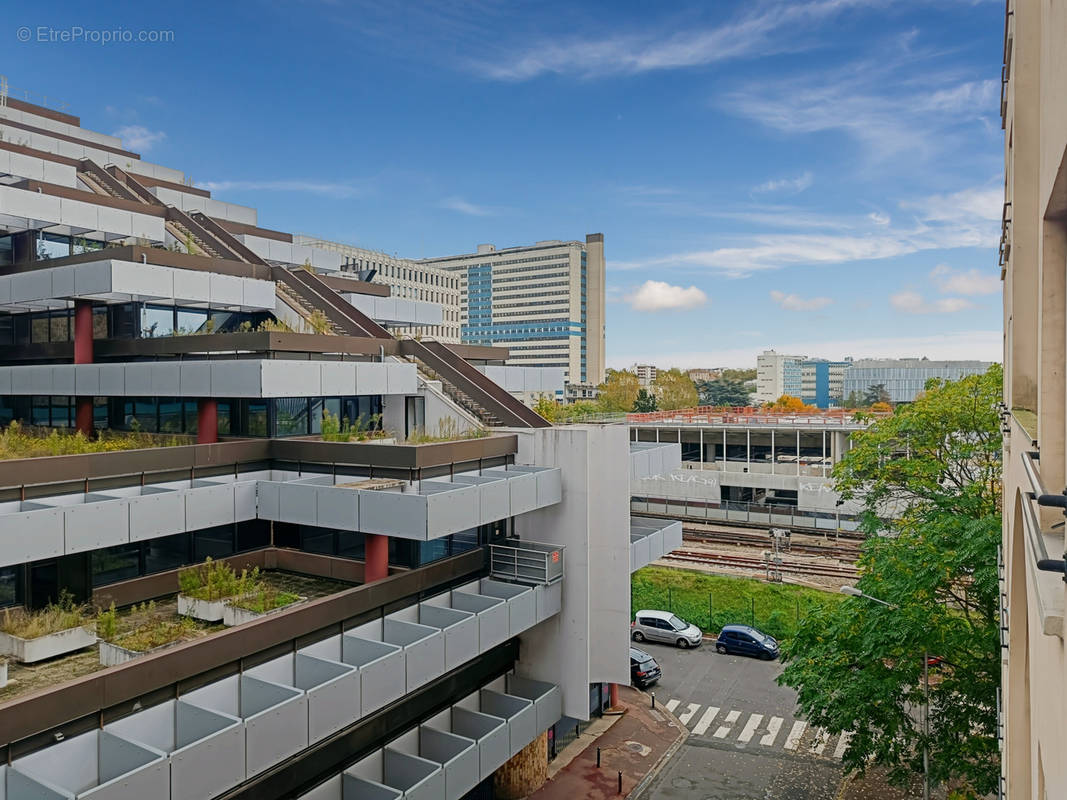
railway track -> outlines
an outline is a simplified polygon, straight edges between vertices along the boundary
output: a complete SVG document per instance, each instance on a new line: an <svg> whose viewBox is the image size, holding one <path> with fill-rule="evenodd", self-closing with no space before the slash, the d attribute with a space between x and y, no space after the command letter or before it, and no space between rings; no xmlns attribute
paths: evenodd
<svg viewBox="0 0 1067 800"><path fill-rule="evenodd" d="M755 557L687 550L676 550L662 558L666 560L677 561L709 565L726 566L744 570L765 571L767 564L763 559ZM852 579L858 578L856 568L843 565L821 564L784 560L776 567L783 573Z"/></svg>
<svg viewBox="0 0 1067 800"><path fill-rule="evenodd" d="M834 558L852 563L858 559L861 550L858 544L850 541L827 541L814 537L807 541L798 541L803 535L794 534L791 538L788 552L809 555L816 555ZM771 546L770 538L765 534L697 528L683 526L683 540L712 544L727 544L754 547L767 548Z"/></svg>

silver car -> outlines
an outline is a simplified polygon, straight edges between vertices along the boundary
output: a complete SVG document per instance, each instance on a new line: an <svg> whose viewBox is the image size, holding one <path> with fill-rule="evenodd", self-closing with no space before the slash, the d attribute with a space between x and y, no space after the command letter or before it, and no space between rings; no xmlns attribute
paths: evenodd
<svg viewBox="0 0 1067 800"><path fill-rule="evenodd" d="M671 643L683 648L695 647L700 645L703 639L702 632L696 626L686 622L670 612L657 610L640 610L635 616L635 620L631 627L631 637L635 642L646 641Z"/></svg>

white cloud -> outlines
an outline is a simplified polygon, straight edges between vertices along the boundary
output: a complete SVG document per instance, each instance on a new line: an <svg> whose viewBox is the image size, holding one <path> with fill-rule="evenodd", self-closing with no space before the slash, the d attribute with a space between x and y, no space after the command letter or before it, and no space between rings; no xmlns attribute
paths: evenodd
<svg viewBox="0 0 1067 800"><path fill-rule="evenodd" d="M238 191L261 191L296 192L316 194L341 199L349 198L359 194L360 190L353 185L341 183L299 180L256 181L234 180L201 182L198 186L213 192Z"/></svg>
<svg viewBox="0 0 1067 800"><path fill-rule="evenodd" d="M935 267L930 273L930 277L941 292L947 294L956 294L970 296L999 294L1002 289L1001 281L996 273L975 268L966 271L953 269L947 265L942 264Z"/></svg>
<svg viewBox="0 0 1067 800"><path fill-rule="evenodd" d="M814 311L819 310L833 303L832 298L823 296L808 298L804 298L795 294L787 294L777 290L772 290L770 293L772 300L782 308L786 310L797 311Z"/></svg>
<svg viewBox="0 0 1067 800"><path fill-rule="evenodd" d="M728 348L664 353L661 344L650 345L650 349L609 354L608 365L614 368L624 368L635 363L654 363L656 359L676 365L684 369L712 365L741 368L754 367L758 353L772 347L780 352L800 352L823 358L840 359L850 356L857 358L878 358L927 357L931 359L999 361L1002 357L1003 339L1001 330L969 330L919 336L858 338L777 342L768 341L758 342L743 348Z"/></svg>
<svg viewBox="0 0 1067 800"><path fill-rule="evenodd" d="M813 184L813 175L809 170L794 178L786 178L767 181L753 188L754 193L782 192L801 193Z"/></svg>
<svg viewBox="0 0 1067 800"><path fill-rule="evenodd" d="M458 196L452 196L441 201L440 206L443 208L472 216L492 216L498 213L498 209L474 204L469 202Z"/></svg>
<svg viewBox="0 0 1067 800"><path fill-rule="evenodd" d="M684 287L672 285L661 281L648 280L633 292L624 298L635 311L691 310L702 306L708 302L707 294L695 286Z"/></svg>
<svg viewBox="0 0 1067 800"><path fill-rule="evenodd" d="M729 60L805 49L809 44L799 40L798 36L820 21L846 8L869 4L869 0L813 0L805 3L760 4L757 9L716 27L631 34L618 33L597 39L574 36L562 41L559 36L543 38L525 45L512 43L494 60L472 61L469 66L475 72L489 79L514 82L528 80L544 74L573 75L584 78L635 74L657 70L688 68Z"/></svg>
<svg viewBox="0 0 1067 800"><path fill-rule="evenodd" d="M891 295L889 299L891 305L895 310L909 314L949 314L973 308L974 304L967 299L955 297L938 299L928 302L920 293L910 290L904 290Z"/></svg>
<svg viewBox="0 0 1067 800"><path fill-rule="evenodd" d="M891 222L890 216L881 212L872 212L868 214L867 218L873 223L880 226L888 226Z"/></svg>
<svg viewBox="0 0 1067 800"><path fill-rule="evenodd" d="M924 251L976 247L995 247L998 239L999 212L991 218L989 191L982 188L962 190L952 195L928 197L901 206L913 210L914 215L906 228L870 219L851 222L843 233L780 233L754 234L744 238L735 246L675 253L644 260L612 263L614 269L676 268L685 270L716 271L731 277L744 277L757 272L797 265L841 264L853 261L891 258Z"/></svg>
<svg viewBox="0 0 1067 800"><path fill-rule="evenodd" d="M141 152L147 152L154 146L166 138L166 133L162 131L153 131L142 125L125 125L111 135L121 138L125 147Z"/></svg>

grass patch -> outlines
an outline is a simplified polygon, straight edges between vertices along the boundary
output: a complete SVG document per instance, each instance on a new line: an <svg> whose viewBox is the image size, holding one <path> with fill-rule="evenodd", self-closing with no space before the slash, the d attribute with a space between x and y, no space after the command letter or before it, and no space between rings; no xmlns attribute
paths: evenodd
<svg viewBox="0 0 1067 800"><path fill-rule="evenodd" d="M13 422L5 428L0 429L0 460L122 451L126 450L186 445L193 441L188 437L184 437L132 432L132 433L101 431L94 437L88 437L80 432L50 428L24 427L17 422Z"/></svg>
<svg viewBox="0 0 1067 800"><path fill-rule="evenodd" d="M136 652L144 652L199 635L201 629L193 619L160 612L153 601L132 607L128 615L121 617L117 614L114 603L106 610L101 612L97 619L97 632L101 638L120 647Z"/></svg>
<svg viewBox="0 0 1067 800"><path fill-rule="evenodd" d="M63 592L58 603L51 604L38 611L29 611L19 608L6 608L0 618L0 631L24 639L32 639L84 625L89 621L84 608L74 603L72 596Z"/></svg>
<svg viewBox="0 0 1067 800"><path fill-rule="evenodd" d="M839 594L787 584L767 583L753 579L719 576L697 571L653 566L638 570L631 578L631 609L635 612L642 609L658 609L671 611L706 632L716 633L726 624L744 624L751 625L779 639L788 639L794 634L800 621L816 607L839 603L843 598Z"/></svg>
<svg viewBox="0 0 1067 800"><path fill-rule="evenodd" d="M279 590L266 584L261 584L258 588L250 594L237 598L230 605L255 613L263 613L295 603L302 598L295 593Z"/></svg>

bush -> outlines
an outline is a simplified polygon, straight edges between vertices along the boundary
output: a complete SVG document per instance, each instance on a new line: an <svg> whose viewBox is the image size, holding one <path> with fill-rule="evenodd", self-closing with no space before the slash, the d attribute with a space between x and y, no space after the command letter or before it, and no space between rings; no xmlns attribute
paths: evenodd
<svg viewBox="0 0 1067 800"><path fill-rule="evenodd" d="M130 432L99 431L95 438L86 437L82 432L47 428L24 427L17 421L0 430L0 459L12 459L108 452L190 444L191 439L187 437L148 434L136 431Z"/></svg>
<svg viewBox="0 0 1067 800"><path fill-rule="evenodd" d="M88 622L84 607L74 603L73 596L63 589L58 602L47 606L42 610L30 612L23 609L5 609L0 624L0 631L25 639L31 639L81 626Z"/></svg>
<svg viewBox="0 0 1067 800"><path fill-rule="evenodd" d="M258 567L250 571L242 570L238 575L230 565L224 562L214 561L209 557L203 563L180 570L178 576L180 594L206 601L216 601L250 593L256 590L260 584Z"/></svg>

